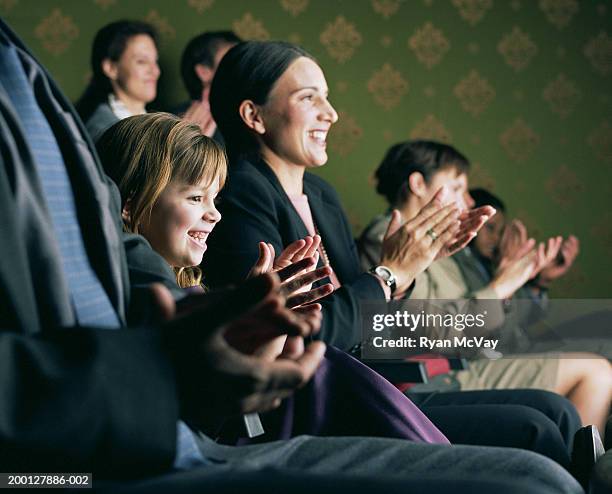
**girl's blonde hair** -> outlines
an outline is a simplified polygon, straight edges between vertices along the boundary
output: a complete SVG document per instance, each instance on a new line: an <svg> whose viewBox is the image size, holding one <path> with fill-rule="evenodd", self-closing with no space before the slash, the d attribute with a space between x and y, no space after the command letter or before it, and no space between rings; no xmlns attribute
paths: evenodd
<svg viewBox="0 0 612 494"><path fill-rule="evenodd" d="M190 185L202 185L209 188L218 178L220 189L224 185L227 175L227 160L225 152L214 140L203 135L198 125L193 124L167 113L150 113L130 117L122 120L114 125L98 140L97 147L103 164L108 174L119 186L123 206L129 205L129 215L124 215L124 229L129 232L138 233L142 225L148 221L154 206L163 190L172 182L176 180ZM179 285L183 287L200 284L202 275L198 267L174 267Z"/></svg>

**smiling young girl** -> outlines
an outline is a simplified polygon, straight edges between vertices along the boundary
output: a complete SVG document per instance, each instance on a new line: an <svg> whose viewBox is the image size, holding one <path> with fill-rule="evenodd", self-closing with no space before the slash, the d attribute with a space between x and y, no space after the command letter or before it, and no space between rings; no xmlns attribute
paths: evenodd
<svg viewBox="0 0 612 494"><path fill-rule="evenodd" d="M198 267L206 250L206 239L221 217L214 203L215 198L225 181L227 170L225 154L221 147L211 139L202 135L198 127L168 114L157 113L128 118L118 123L98 141L98 149L107 172L118 185L122 196L122 215L125 231L142 234L151 245L174 269L180 286L185 287L201 284L201 272Z"/></svg>

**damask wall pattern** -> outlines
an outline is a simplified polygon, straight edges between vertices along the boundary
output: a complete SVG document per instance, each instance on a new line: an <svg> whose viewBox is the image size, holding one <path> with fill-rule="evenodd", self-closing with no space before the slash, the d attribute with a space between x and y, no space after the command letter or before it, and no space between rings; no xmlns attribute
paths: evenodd
<svg viewBox="0 0 612 494"><path fill-rule="evenodd" d="M332 101L341 117L330 133L330 163L316 171L337 186L356 233L385 205L372 189L371 175L388 146L403 139L425 137L452 143L472 160L471 184L489 187L505 200L512 215L522 218L537 238L559 233L579 235L583 248L576 265L554 292L558 296L612 297L612 17L612 3L608 0L107 0L0 0L0 14L22 37L72 99L76 99L89 77L88 58L93 35L104 24L122 18L146 19L157 27L161 35L160 61L163 73L156 108L168 108L186 98L177 73L181 50L190 38L201 31L230 28L247 39L285 39L302 45L315 55L326 73Z"/></svg>

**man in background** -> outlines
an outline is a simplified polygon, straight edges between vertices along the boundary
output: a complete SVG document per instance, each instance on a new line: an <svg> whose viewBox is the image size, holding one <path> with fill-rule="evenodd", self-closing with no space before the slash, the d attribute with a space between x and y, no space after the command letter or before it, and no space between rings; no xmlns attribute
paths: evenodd
<svg viewBox="0 0 612 494"><path fill-rule="evenodd" d="M195 37L187 44L181 59L181 77L190 97L191 102L185 102L179 106L172 112L199 125L204 135L211 137L223 145L223 139L210 112L209 97L210 86L219 63L228 50L242 40L231 31L216 31L203 33Z"/></svg>

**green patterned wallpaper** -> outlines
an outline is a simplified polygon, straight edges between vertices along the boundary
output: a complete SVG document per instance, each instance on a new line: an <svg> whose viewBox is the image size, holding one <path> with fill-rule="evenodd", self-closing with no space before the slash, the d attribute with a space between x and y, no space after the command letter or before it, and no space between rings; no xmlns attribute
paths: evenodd
<svg viewBox="0 0 612 494"><path fill-rule="evenodd" d="M75 100L87 80L89 51L94 32L106 23L121 18L140 18L155 24L162 35L160 95L158 106L164 108L185 99L178 75L179 54L189 38L205 30L233 28L243 38L285 39L302 44L317 57L327 76L332 100L341 117L330 133L331 161L319 172L338 188L357 233L385 205L373 192L370 177L388 145L410 137L429 137L453 143L473 161L472 183L490 187L505 200L513 214L523 219L536 237L561 233L579 235L583 248L575 267L555 289L557 295L583 297L612 297L612 79L612 2L599 0L127 0L0 0L0 12L53 74L68 95Z"/></svg>

